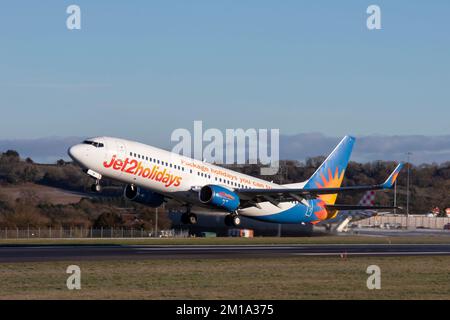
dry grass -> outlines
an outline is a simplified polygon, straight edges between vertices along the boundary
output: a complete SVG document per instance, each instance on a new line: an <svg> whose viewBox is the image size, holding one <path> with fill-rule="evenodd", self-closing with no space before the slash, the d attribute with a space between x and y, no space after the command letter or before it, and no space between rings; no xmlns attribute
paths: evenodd
<svg viewBox="0 0 450 320"><path fill-rule="evenodd" d="M157 260L78 262L74 261L49 263L24 263L2 264L0 270L0 299L7 299L450 299L450 257L363 257L343 259L331 257L295 257L274 259L223 259ZM65 270L70 263L80 265L82 272L82 291L69 291L65 285L67 277ZM374 263L382 268L382 290L367 290L366 285L367 276L366 267Z"/></svg>
<svg viewBox="0 0 450 320"><path fill-rule="evenodd" d="M0 194L14 201L18 198L25 196L23 195L31 194L35 195L40 201L42 201L54 204L67 204L78 203L82 197L82 195L75 192L67 191L59 188L46 186L42 185L38 185L33 183L23 183L25 184L13 185L8 185L0 187Z"/></svg>

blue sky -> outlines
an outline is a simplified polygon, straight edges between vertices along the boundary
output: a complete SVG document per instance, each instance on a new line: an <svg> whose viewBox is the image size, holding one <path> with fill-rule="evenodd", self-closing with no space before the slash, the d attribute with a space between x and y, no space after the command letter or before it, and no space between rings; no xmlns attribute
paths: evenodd
<svg viewBox="0 0 450 320"><path fill-rule="evenodd" d="M131 138L157 144L166 144L175 128L192 128L193 120L203 120L205 127L230 128L279 128L281 133L289 135L308 132L319 132L329 136L386 134L391 135L435 135L450 134L449 118L450 84L450 2L446 0L422 1L277 1L194 1L26 1L2 1L0 13L0 108L2 116L0 139L110 135ZM382 31L369 31L366 27L366 8L371 4L380 5L382 12ZM80 5L82 14L82 31L66 30L66 7L70 4Z"/></svg>

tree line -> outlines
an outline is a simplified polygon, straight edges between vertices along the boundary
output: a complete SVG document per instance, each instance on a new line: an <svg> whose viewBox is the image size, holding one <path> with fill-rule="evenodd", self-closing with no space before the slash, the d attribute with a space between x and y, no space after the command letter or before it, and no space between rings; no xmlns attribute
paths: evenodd
<svg viewBox="0 0 450 320"><path fill-rule="evenodd" d="M76 164L59 160L56 164L48 165L34 163L31 158L23 159L15 150L9 150L0 154L0 185L7 186L31 183L59 188L79 192L85 195L77 204L54 204L30 192L26 192L13 200L0 191L0 227L20 228L29 227L121 227L150 228L154 227L155 213L154 209L126 200L122 197L122 184L103 178L102 183L105 187L101 197L88 193L92 180ZM450 208L450 162L442 164L425 164L418 166L410 165L410 214L426 214L433 208L439 207L442 214L445 208ZM260 165L226 166L235 170L267 180L283 184L303 181L308 179L322 162L325 157L315 157L302 161L281 161L278 173L273 176L260 176ZM350 162L345 174L343 185L364 185L382 183L394 168L397 163L385 161L375 161L367 163ZM397 185L397 205L406 208L406 186L407 172L406 167L400 174ZM376 203L380 205L393 205L394 192L390 190L377 192ZM345 204L357 204L363 194L339 194L338 202ZM170 222L166 214L160 209L159 228L170 227Z"/></svg>

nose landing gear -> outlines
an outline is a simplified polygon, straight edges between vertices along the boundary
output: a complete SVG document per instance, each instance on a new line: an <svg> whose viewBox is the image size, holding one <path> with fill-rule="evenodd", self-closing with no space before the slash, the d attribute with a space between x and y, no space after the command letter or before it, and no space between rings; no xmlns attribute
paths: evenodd
<svg viewBox="0 0 450 320"><path fill-rule="evenodd" d="M86 170L88 171L85 171L88 175L95 179L95 183L91 185L91 191L94 192L98 192L98 193L102 191L102 188L100 184L100 181L102 177L102 175L90 169Z"/></svg>
<svg viewBox="0 0 450 320"><path fill-rule="evenodd" d="M91 191L94 192L100 193L102 190L102 188L100 184L100 180L96 180L94 184L91 185Z"/></svg>

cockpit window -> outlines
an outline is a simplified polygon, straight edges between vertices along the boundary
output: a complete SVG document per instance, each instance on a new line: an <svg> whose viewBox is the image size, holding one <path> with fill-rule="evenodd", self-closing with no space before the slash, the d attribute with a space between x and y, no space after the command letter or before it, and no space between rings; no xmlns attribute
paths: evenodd
<svg viewBox="0 0 450 320"><path fill-rule="evenodd" d="M87 144L92 145L97 148L101 148L105 146L104 145L103 143L87 140L86 140L82 142L84 143L82 144Z"/></svg>

